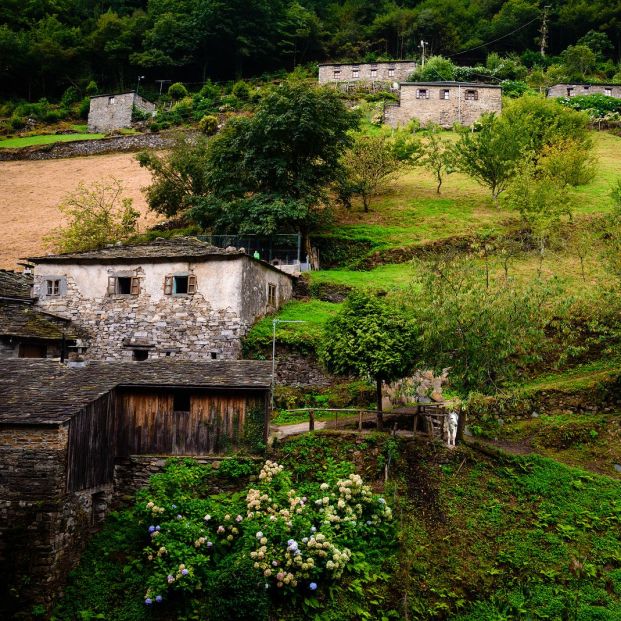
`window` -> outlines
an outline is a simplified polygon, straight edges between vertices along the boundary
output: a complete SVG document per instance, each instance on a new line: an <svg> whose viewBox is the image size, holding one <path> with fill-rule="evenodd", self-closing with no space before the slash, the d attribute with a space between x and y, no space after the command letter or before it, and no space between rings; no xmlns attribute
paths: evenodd
<svg viewBox="0 0 621 621"><path fill-rule="evenodd" d="M610 88L605 88L604 90L604 94L607 96L612 96L612 89Z"/></svg>
<svg viewBox="0 0 621 621"><path fill-rule="evenodd" d="M216 360L217 358L217 352L212 351L211 353L210 351L211 358L212 360Z"/></svg>
<svg viewBox="0 0 621 621"><path fill-rule="evenodd" d="M590 90L590 85L584 85L583 88L585 90Z"/></svg>
<svg viewBox="0 0 621 621"><path fill-rule="evenodd" d="M334 69L334 76L333 74L334 79L340 79L341 72L340 69Z"/></svg>
<svg viewBox="0 0 621 621"><path fill-rule="evenodd" d="M139 295L140 291L140 282L139 278L135 276L118 275L108 276L108 295Z"/></svg>
<svg viewBox="0 0 621 621"><path fill-rule="evenodd" d="M478 91L473 89L467 89L465 92L465 100L478 100Z"/></svg>
<svg viewBox="0 0 621 621"><path fill-rule="evenodd" d="M353 67L352 70L352 78L355 79L359 78L359 67Z"/></svg>
<svg viewBox="0 0 621 621"><path fill-rule="evenodd" d="M190 412L190 394L185 391L177 391L173 393L173 412Z"/></svg>
<svg viewBox="0 0 621 621"><path fill-rule="evenodd" d="M174 274L165 276L164 287L164 291L165 295L193 295L196 291L196 276L192 274Z"/></svg>
<svg viewBox="0 0 621 621"><path fill-rule="evenodd" d="M144 349L134 349L133 351L133 355L132 357L134 361L144 361L148 359L148 350Z"/></svg>
<svg viewBox="0 0 621 621"><path fill-rule="evenodd" d="M419 99L428 99L429 97L429 93L428 89L417 89L416 94L416 98Z"/></svg>
<svg viewBox="0 0 621 621"><path fill-rule="evenodd" d="M568 87L567 90L567 97L572 97L574 93L574 88L572 87Z"/></svg>
<svg viewBox="0 0 621 621"><path fill-rule="evenodd" d="M377 69L378 68L372 67L370 71L370 74L371 78L376 78L377 76Z"/></svg>
<svg viewBox="0 0 621 621"><path fill-rule="evenodd" d="M269 282L268 287L268 305L271 306L275 307L276 305L276 285Z"/></svg>
<svg viewBox="0 0 621 621"><path fill-rule="evenodd" d="M394 77L395 71L394 67L389 67L388 70L388 77Z"/></svg>
<svg viewBox="0 0 621 621"><path fill-rule="evenodd" d="M110 96L108 99L108 104L110 105L115 104L115 98L114 96Z"/></svg>
<svg viewBox="0 0 621 621"><path fill-rule="evenodd" d="M60 279L46 280L47 292L47 296L60 296Z"/></svg>
<svg viewBox="0 0 621 621"><path fill-rule="evenodd" d="M443 89L441 90L440 91L440 99L447 100L450 98L450 91L447 89Z"/></svg>

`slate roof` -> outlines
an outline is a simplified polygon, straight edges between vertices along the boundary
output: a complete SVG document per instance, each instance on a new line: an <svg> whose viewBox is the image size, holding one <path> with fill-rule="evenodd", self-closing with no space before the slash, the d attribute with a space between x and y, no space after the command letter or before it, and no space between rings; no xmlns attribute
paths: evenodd
<svg viewBox="0 0 621 621"><path fill-rule="evenodd" d="M432 82L416 82L407 81L403 82L400 82L400 85L413 86L423 86L452 87L479 88L489 88L500 89L502 88L500 84L495 84L471 82L444 81Z"/></svg>
<svg viewBox="0 0 621 621"><path fill-rule="evenodd" d="M31 305L16 301L4 301L0 299L0 336L14 336L22 338L27 338L51 340L60 340L63 336L63 331L67 339L75 339L77 335L76 329L71 326L71 320L48 313L39 310Z"/></svg>
<svg viewBox="0 0 621 621"><path fill-rule="evenodd" d="M70 367L53 360L13 359L0 361L0 425L57 425L67 422L85 406L117 387L181 387L226 388L268 390L271 384L271 361L207 361L203 362L169 359L139 362L90 362L82 367Z"/></svg>
<svg viewBox="0 0 621 621"><path fill-rule="evenodd" d="M109 246L99 250L32 257L27 258L34 263L103 263L151 260L159 261L171 259L196 259L217 256L227 257L248 256L238 250L228 250L210 245L193 237L176 237L169 239L157 239L151 242L138 244Z"/></svg>
<svg viewBox="0 0 621 621"><path fill-rule="evenodd" d="M15 299L19 299L27 301L31 301L31 286L33 281L32 276L8 270L0 270L0 298L5 297Z"/></svg>

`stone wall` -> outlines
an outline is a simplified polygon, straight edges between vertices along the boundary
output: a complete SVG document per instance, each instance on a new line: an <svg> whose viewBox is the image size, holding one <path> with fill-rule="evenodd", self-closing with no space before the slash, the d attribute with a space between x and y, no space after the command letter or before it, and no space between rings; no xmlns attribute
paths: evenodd
<svg viewBox="0 0 621 621"><path fill-rule="evenodd" d="M395 61L391 62L338 64L323 64L319 66L319 84L344 82L369 81L377 81L390 83L406 81L409 77L417 68L417 63L414 61Z"/></svg>
<svg viewBox="0 0 621 621"><path fill-rule="evenodd" d="M155 263L107 265L61 264L41 264L36 267L33 294L39 297L37 305L41 309L73 320L77 326L89 334L86 357L95 360L133 360L136 348L147 350L149 359L173 356L196 359L238 359L241 353L241 340L256 319L277 308L291 297L293 284L290 277L242 254L233 259L196 262L180 261ZM197 292L193 295L165 295L163 285L166 274L193 273L197 279ZM136 295L107 295L108 277L115 274L131 274L140 280L140 293ZM66 295L51 297L46 296L45 279L50 277L62 279L66 284ZM268 284L276 284L276 307L268 304Z"/></svg>
<svg viewBox="0 0 621 621"><path fill-rule="evenodd" d="M135 107L144 112L152 114L155 110L155 105L133 92L105 95L96 96L91 98L88 119L88 126L89 132L98 132L105 133L124 128L131 128L133 108Z"/></svg>
<svg viewBox="0 0 621 621"><path fill-rule="evenodd" d="M621 85L587 84L579 84L562 83L553 86L547 89L546 97L570 97L580 95L598 94L611 96L617 98L621 98Z"/></svg>
<svg viewBox="0 0 621 621"><path fill-rule="evenodd" d="M277 352L277 365L276 374L277 384L287 386L299 388L323 388L334 384L335 378L325 371L314 354L303 354L278 345Z"/></svg>
<svg viewBox="0 0 621 621"><path fill-rule="evenodd" d="M36 603L48 605L61 588L68 572L77 562L81 552L92 531L105 513L105 506L111 498L112 486L70 494L66 492L66 463L68 431L66 427L56 428L0 428L0 617L9 618L19 610L29 611Z"/></svg>
<svg viewBox="0 0 621 621"><path fill-rule="evenodd" d="M69 142L59 142L51 144L15 149L0 149L0 161L33 160L45 160L87 156L118 152L130 152L145 149L163 149L173 146L177 132L162 132L121 136L117 136L93 140L85 140Z"/></svg>
<svg viewBox="0 0 621 621"><path fill-rule="evenodd" d="M502 109L502 92L500 87L480 84L461 84L405 83L400 85L400 99L399 104L385 106L385 122L392 127L396 127L407 124L411 119L416 119L423 125L434 123L446 128L450 128L456 123L467 126L476 122L485 112L495 112L500 113ZM476 91L476 99L466 99L466 91ZM448 99L440 98L444 91L448 91ZM427 91L427 97L421 97L419 91Z"/></svg>

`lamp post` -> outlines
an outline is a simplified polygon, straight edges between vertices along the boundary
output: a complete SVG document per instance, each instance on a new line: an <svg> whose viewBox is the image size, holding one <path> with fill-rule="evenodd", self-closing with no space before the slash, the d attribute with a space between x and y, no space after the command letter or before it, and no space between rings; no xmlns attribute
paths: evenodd
<svg viewBox="0 0 621 621"><path fill-rule="evenodd" d="M306 323L306 320L289 320L273 319L272 322L273 327L272 350L272 358L271 399L271 409L273 412L274 406L274 398L275 380L276 358L276 328L277 324L284 323Z"/></svg>
<svg viewBox="0 0 621 621"><path fill-rule="evenodd" d="M145 77L144 75L140 76L139 74L137 81L136 94L140 93L139 92L139 89L140 81L144 79Z"/></svg>

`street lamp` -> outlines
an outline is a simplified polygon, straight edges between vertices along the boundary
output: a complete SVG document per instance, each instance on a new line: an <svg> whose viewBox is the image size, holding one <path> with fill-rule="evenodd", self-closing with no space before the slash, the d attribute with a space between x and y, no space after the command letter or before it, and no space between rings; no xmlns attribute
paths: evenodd
<svg viewBox="0 0 621 621"><path fill-rule="evenodd" d="M136 90L136 94L138 94L139 90L139 87L140 81L144 79L145 77L143 74L142 76L138 76L138 78Z"/></svg>
<svg viewBox="0 0 621 621"><path fill-rule="evenodd" d="M272 360L271 403L271 409L273 412L274 406L274 398L275 380L276 358L276 328L277 324L284 323L306 323L306 320L291 320L273 319L272 322L273 327L272 350Z"/></svg>

